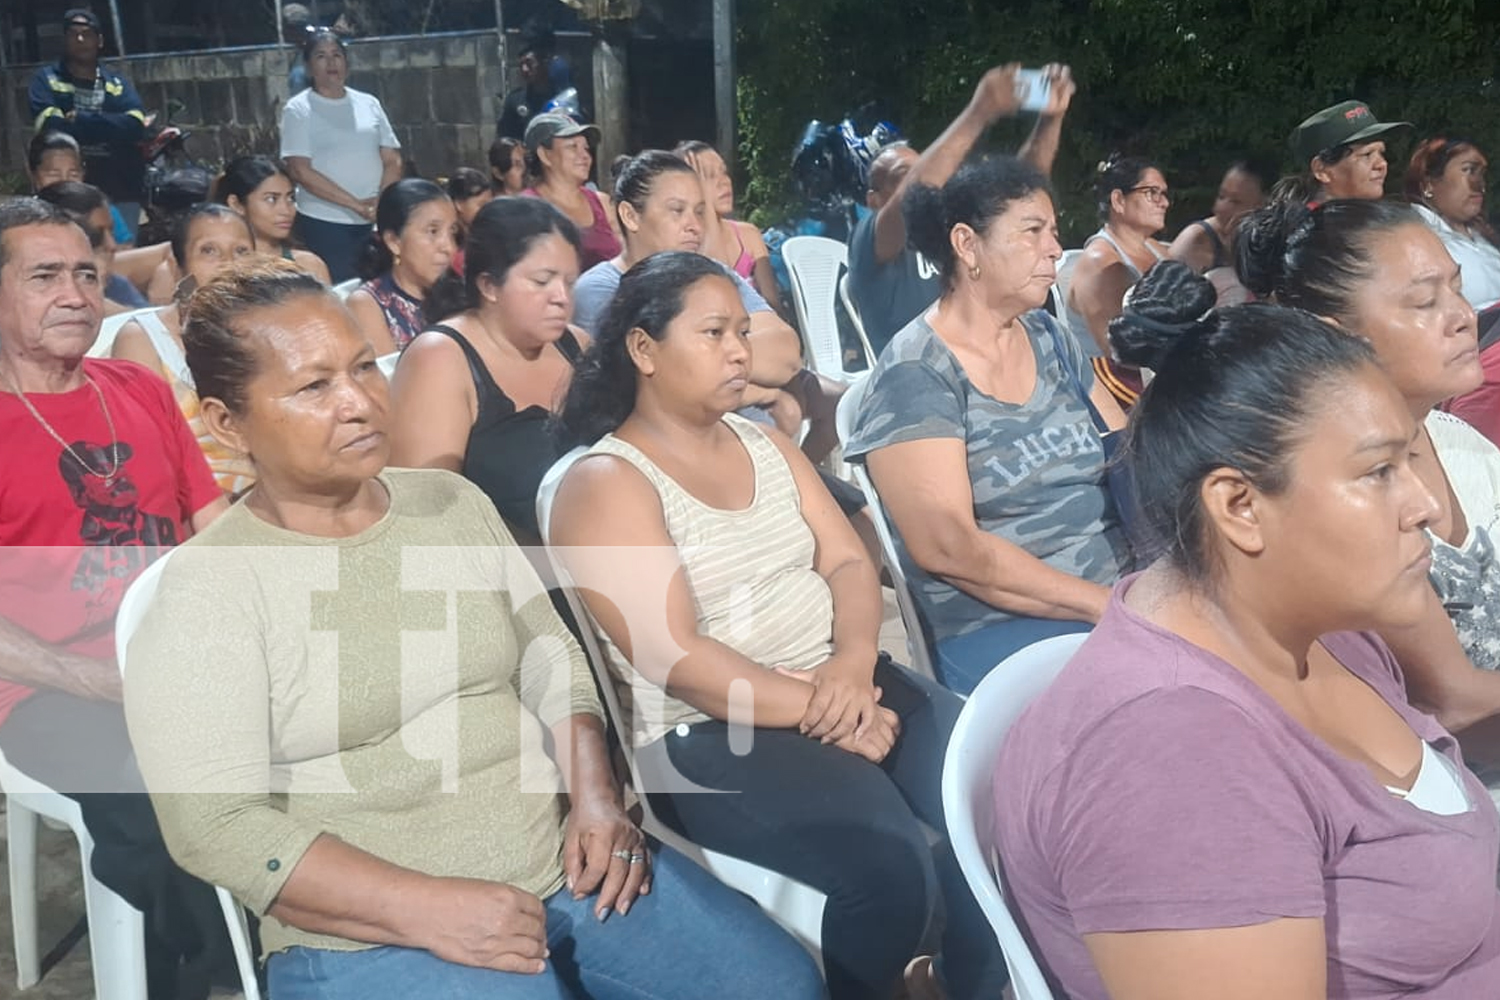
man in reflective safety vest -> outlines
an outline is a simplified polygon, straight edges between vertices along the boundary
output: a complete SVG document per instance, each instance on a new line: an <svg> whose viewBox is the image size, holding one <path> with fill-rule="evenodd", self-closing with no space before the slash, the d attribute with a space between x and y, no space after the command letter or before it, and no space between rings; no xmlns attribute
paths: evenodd
<svg viewBox="0 0 1500 1000"><path fill-rule="evenodd" d="M36 131L57 130L73 135L84 153L87 181L104 191L124 217L133 234L137 225L143 192L145 165L138 145L144 135L146 119L139 96L128 80L100 65L103 37L99 18L89 9L72 9L64 15L64 57L56 63L38 68L30 84L29 103Z"/></svg>

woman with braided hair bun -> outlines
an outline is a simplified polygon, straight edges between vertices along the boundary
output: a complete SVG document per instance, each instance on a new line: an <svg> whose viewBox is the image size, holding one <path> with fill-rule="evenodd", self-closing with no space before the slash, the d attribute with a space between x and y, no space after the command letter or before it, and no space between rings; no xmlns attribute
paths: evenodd
<svg viewBox="0 0 1500 1000"><path fill-rule="evenodd" d="M1149 269L1109 334L1120 359L1157 369L1130 418L1128 453L1143 514L1163 553L1148 569L1120 580L1091 636L1007 734L994 771L994 841L1015 905L1055 990L1077 1000L1137 1000L1210 996L1223 999L1374 1000L1395 996L1458 1000L1490 993L1500 970L1500 897L1493 877L1500 854L1500 818L1448 732L1407 700L1397 658L1379 635L1416 627L1430 607L1430 530L1442 506L1417 467L1420 424L1371 343L1303 310L1261 303L1210 310L1214 288L1180 262L1168 261Z"/></svg>

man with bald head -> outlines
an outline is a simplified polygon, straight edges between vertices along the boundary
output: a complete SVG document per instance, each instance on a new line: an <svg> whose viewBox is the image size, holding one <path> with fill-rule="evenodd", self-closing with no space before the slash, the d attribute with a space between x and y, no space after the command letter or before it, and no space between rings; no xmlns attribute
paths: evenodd
<svg viewBox="0 0 1500 1000"><path fill-rule="evenodd" d="M998 120L1015 115L1021 107L1016 82L1019 63L990 69L982 78L966 108L923 154L902 142L884 148L871 166L866 203L873 212L857 225L849 243L849 291L874 351L880 352L893 335L933 303L943 291L936 267L909 247L900 201L911 184L942 185L953 175L987 129ZM1057 152L1062 120L1075 89L1069 67L1053 64L1044 69L1051 80L1050 100L1018 155L1049 175Z"/></svg>

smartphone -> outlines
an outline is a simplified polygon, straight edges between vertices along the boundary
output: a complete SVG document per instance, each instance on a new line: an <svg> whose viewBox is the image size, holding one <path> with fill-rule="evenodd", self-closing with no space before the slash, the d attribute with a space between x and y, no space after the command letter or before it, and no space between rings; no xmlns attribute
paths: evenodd
<svg viewBox="0 0 1500 1000"><path fill-rule="evenodd" d="M1019 69L1016 74L1016 91L1022 111L1039 112L1046 108L1050 98L1051 80L1043 69Z"/></svg>

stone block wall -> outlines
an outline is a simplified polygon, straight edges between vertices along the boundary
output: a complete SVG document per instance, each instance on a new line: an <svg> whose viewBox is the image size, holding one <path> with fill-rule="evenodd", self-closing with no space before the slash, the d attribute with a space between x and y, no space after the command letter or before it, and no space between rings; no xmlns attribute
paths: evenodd
<svg viewBox="0 0 1500 1000"><path fill-rule="evenodd" d="M350 85L379 96L407 155L425 177L444 175L461 164L483 168L505 91L518 84L504 62L495 32L488 31L356 40L350 44ZM249 47L208 52L138 56L109 63L135 84L147 109L170 113L170 121L192 132L189 149L194 158L216 164L242 153L277 152L279 115L287 97L287 76L296 53L286 47ZM0 173L23 173L32 127L26 96L34 65L0 70ZM586 101L591 98L590 48L587 36L560 36L560 50L572 60L574 76Z"/></svg>

